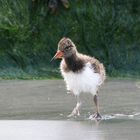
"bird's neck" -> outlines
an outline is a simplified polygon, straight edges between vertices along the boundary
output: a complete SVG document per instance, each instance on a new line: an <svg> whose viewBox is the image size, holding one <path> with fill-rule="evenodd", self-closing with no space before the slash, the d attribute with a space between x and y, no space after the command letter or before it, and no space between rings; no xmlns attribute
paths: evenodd
<svg viewBox="0 0 140 140"><path fill-rule="evenodd" d="M84 62L79 58L77 54L72 54L71 56L67 57L64 58L66 64L68 69L71 71L76 72L78 72L82 70L84 66Z"/></svg>

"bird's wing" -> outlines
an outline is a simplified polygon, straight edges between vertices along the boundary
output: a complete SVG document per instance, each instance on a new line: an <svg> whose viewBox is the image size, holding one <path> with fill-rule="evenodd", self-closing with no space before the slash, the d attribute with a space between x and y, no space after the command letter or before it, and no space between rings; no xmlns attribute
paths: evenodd
<svg viewBox="0 0 140 140"><path fill-rule="evenodd" d="M103 64L99 62L100 61L96 59L96 58L81 54L80 53L81 58L86 62L84 63L90 63L92 68L94 72L95 73L99 73L101 75L102 81L103 82L105 80L106 76L105 69Z"/></svg>

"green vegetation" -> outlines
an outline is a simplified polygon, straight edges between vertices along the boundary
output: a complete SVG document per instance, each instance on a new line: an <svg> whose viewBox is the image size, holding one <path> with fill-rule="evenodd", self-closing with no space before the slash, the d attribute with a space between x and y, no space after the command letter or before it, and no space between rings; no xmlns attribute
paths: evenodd
<svg viewBox="0 0 140 140"><path fill-rule="evenodd" d="M14 78L28 79L33 78L45 77L49 78L56 77L56 78L60 76L58 66L60 61L50 63L50 59L54 54L56 50L58 41L64 36L68 36L74 41L77 46L79 51L96 57L105 64L108 75L113 76L139 77L140 73L140 0L89 0L77 0L64 3L64 0L56 4L55 8L51 7L54 3L50 6L50 2L57 2L57 0L13 0L0 0L0 77L5 79Z"/></svg>

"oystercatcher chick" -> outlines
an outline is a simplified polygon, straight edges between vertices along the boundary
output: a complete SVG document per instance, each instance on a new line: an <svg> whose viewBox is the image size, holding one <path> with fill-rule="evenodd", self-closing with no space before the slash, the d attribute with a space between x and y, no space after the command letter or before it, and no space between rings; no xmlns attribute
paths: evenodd
<svg viewBox="0 0 140 140"><path fill-rule="evenodd" d="M61 39L58 44L58 48L57 52L53 58L52 59L62 58L62 60L60 66L61 73L66 83L67 90L75 95L77 99L77 103L71 114L70 113L69 117L77 115L78 117L80 114L79 109L81 105L81 101L79 96L81 92L82 93L91 93L93 97L93 101L94 101L96 108L96 112L91 116L94 118L99 120L101 117L99 110L98 97L98 91L100 86L104 83L105 77L105 70L103 64L93 57L88 56L80 53L78 52L76 47L74 43L73 43L71 39L65 37Z"/></svg>

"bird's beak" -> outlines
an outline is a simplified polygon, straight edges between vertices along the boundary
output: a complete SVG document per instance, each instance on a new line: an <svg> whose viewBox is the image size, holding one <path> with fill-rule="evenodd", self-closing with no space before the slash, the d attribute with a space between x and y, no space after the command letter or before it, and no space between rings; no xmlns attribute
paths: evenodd
<svg viewBox="0 0 140 140"><path fill-rule="evenodd" d="M52 62L54 59L58 59L63 57L64 55L65 54L61 51L59 49L51 60Z"/></svg>

